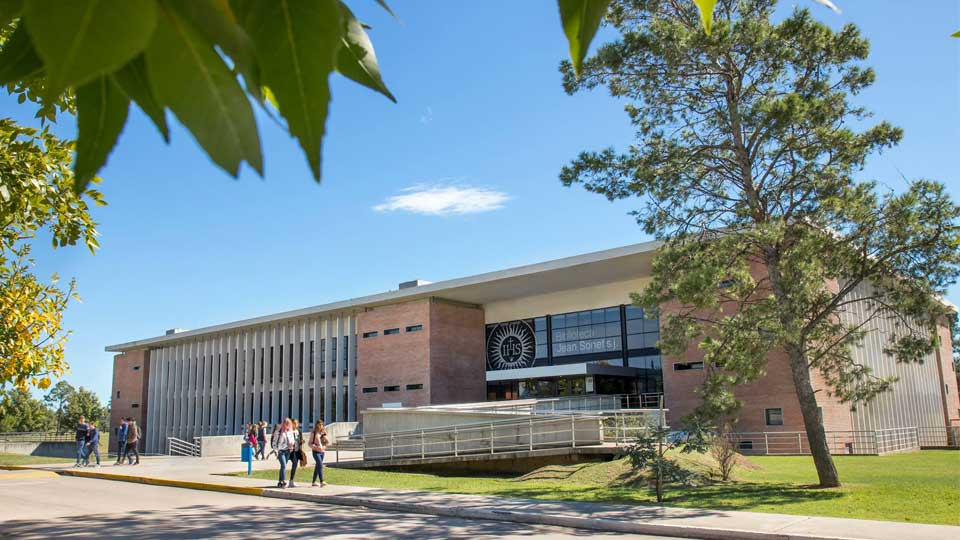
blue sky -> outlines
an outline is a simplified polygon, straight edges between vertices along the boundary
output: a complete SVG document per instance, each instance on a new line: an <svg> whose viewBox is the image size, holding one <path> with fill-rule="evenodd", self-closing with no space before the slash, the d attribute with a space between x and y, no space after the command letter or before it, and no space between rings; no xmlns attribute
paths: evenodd
<svg viewBox="0 0 960 540"><path fill-rule="evenodd" d="M66 352L73 369L67 380L109 397L113 356L103 351L105 345L158 335L172 327L192 328L389 290L406 280L420 278L435 281L643 241L647 238L627 213L635 205L629 201L613 203L577 188L563 188L557 179L559 168L582 150L627 145L633 136L622 105L600 90L571 97L562 92L557 65L567 52L554 0L390 1L401 20L393 20L370 0L351 0L358 17L369 24L385 79L400 103L395 104L340 77L334 77L332 110L323 155L323 183L314 184L299 146L268 118L259 118L266 171L264 180L247 170L236 181L212 165L179 125L172 130L172 143L167 147L139 110L134 110L103 175L102 189L111 206L96 211L102 248L95 257L80 247L55 250L36 246L40 272L76 278L83 302L70 305L64 325L74 331ZM870 63L878 73L877 84L858 101L906 131L902 145L873 159L862 175L900 189L904 177L940 179L960 201L957 154L960 137L960 42L946 37L960 26L960 8L954 0L915 2L834 0L845 11L839 16L809 0L783 3L810 7L820 19L834 26L855 21L873 44ZM3 97L0 113L29 124L32 114ZM426 215L409 210L444 207L449 203L461 211L487 208L481 212ZM74 136L73 124L65 118L56 129L65 136ZM952 287L950 299L960 305L960 287ZM417 186L431 197L409 197Z"/></svg>

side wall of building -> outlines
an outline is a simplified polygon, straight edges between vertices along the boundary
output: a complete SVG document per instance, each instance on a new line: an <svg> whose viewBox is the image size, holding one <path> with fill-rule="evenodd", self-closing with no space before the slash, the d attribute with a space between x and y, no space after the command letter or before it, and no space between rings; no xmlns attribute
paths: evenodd
<svg viewBox="0 0 960 540"><path fill-rule="evenodd" d="M385 403L401 403L405 406L418 406L430 404L430 336L433 328L430 313L430 299L373 308L358 314L358 372L357 377L358 411L381 406ZM407 385L422 385L421 389L407 390ZM397 329L398 333L384 335L385 330ZM421 330L407 331L408 327L414 327L418 325L422 326ZM364 339L363 335L376 331L376 335ZM394 387L398 390L384 390Z"/></svg>
<svg viewBox="0 0 960 540"><path fill-rule="evenodd" d="M486 397L485 362L485 339L484 310L476 306L457 304L435 299L430 306L430 404L441 404L484 401Z"/></svg>
<svg viewBox="0 0 960 540"><path fill-rule="evenodd" d="M142 428L146 429L147 407L147 393L146 389L149 382L149 350L138 350L115 355L113 363L113 379L110 399L111 405L110 426L100 426L101 432L109 432L110 451L115 451L117 447L117 430L121 423L121 418L134 417Z"/></svg>

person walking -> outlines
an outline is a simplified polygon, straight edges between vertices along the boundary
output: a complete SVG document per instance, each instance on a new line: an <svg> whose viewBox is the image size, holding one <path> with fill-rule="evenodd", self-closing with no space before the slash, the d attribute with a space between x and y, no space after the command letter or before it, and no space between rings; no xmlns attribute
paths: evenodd
<svg viewBox="0 0 960 540"><path fill-rule="evenodd" d="M135 420L131 416L128 420L128 431L126 441L126 450L125 455L129 464L135 465L139 465L140 459L138 448L138 444L142 434ZM134 456L136 460L134 463Z"/></svg>
<svg viewBox="0 0 960 540"><path fill-rule="evenodd" d="M299 465L306 462L305 457L302 449L304 441L299 422L298 420L292 420L292 428L294 435L294 445L291 451L291 466L290 479L288 487L295 488L295 475Z"/></svg>
<svg viewBox="0 0 960 540"><path fill-rule="evenodd" d="M279 434L281 430L281 424L276 424L273 429L270 442L271 446L271 451L266 457L268 458L273 455L277 454L277 450L279 438Z"/></svg>
<svg viewBox="0 0 960 540"><path fill-rule="evenodd" d="M89 466L89 458L92 452L96 457L96 468L101 468L99 450L99 432L94 422L89 422L85 441L85 454L83 464L85 466Z"/></svg>
<svg viewBox="0 0 960 540"><path fill-rule="evenodd" d="M290 419L285 419L277 433L277 443L276 448L277 458L280 464L278 483L278 487L282 488L286 487L286 465L291 456L291 452L295 445L292 423Z"/></svg>
<svg viewBox="0 0 960 540"><path fill-rule="evenodd" d="M311 487L324 487L327 485L324 481L323 474L323 464L325 453L325 449L329 441L323 422L318 420L315 424L312 431L308 442L315 462L315 468Z"/></svg>
<svg viewBox="0 0 960 540"><path fill-rule="evenodd" d="M84 416L81 416L75 429L76 453L76 460L75 467L80 467L84 458L86 447L87 427L88 427Z"/></svg>
<svg viewBox="0 0 960 540"><path fill-rule="evenodd" d="M257 440L258 444L257 449L255 456L262 460L267 458L264 454L266 443L266 424L264 421L260 421L257 425Z"/></svg>
<svg viewBox="0 0 960 540"><path fill-rule="evenodd" d="M117 459L115 465L121 465L125 453L126 445L126 439L128 431L128 426L127 419L122 417L120 426L117 433L118 444Z"/></svg>

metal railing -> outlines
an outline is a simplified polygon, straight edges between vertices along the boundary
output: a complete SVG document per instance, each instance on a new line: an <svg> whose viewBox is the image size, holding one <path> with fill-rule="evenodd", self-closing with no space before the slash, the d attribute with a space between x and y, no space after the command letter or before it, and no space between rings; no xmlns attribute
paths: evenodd
<svg viewBox="0 0 960 540"><path fill-rule="evenodd" d="M70 442L75 441L75 432L65 432L61 433L53 432L2 432L0 435L0 442L6 442L10 443L17 442Z"/></svg>
<svg viewBox="0 0 960 540"><path fill-rule="evenodd" d="M656 409L663 394L657 393L647 394L623 394L568 396L553 398L543 398L481 403L424 406L417 409L431 409L511 415L554 415L585 414L592 415L602 411L649 409Z"/></svg>
<svg viewBox="0 0 960 540"><path fill-rule="evenodd" d="M960 448L960 427L931 426L905 427L855 431L826 431L827 444L832 454L839 455L882 455L891 453L918 450L922 448ZM806 433L798 431L780 431L776 432L743 432L731 433L727 435L739 452L746 455L809 455L810 451Z"/></svg>
<svg viewBox="0 0 960 540"><path fill-rule="evenodd" d="M176 455L194 457L200 457L200 445L196 438L195 438L193 443L173 437L167 437L168 449L167 454L172 456Z"/></svg>
<svg viewBox="0 0 960 540"><path fill-rule="evenodd" d="M533 450L600 445L604 443L600 417L582 416L530 417L523 419L515 419L415 430L409 430L378 434L364 434L364 460L426 459L435 457L528 452Z"/></svg>

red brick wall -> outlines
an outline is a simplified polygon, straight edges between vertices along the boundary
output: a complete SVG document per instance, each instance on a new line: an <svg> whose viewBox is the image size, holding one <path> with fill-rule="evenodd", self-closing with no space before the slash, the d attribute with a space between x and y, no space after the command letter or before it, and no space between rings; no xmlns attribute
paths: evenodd
<svg viewBox="0 0 960 540"><path fill-rule="evenodd" d="M430 316L430 404L439 404L486 401L485 348L485 335L484 312L481 308L451 303L436 299L431 303Z"/></svg>
<svg viewBox="0 0 960 540"><path fill-rule="evenodd" d="M375 308L359 314L357 318L358 346L358 367L357 380L358 412L373 407L379 407L386 402L400 402L405 406L419 406L429 404L430 380L430 354L429 345L430 317L430 300L412 302ZM418 332L406 332L405 327L422 324L424 329ZM400 385L400 392L384 392L383 386ZM423 390L406 391L407 384L423 384ZM384 329L399 328L401 333L394 335L384 335ZM363 333L377 331L378 337L363 339ZM377 387L377 393L363 394L364 387Z"/></svg>
<svg viewBox="0 0 960 540"><path fill-rule="evenodd" d="M116 451L116 443L115 429L120 426L121 418L134 417L143 430L146 426L146 405L147 387L149 379L148 368L149 350L138 350L119 354L114 357L113 374L113 381L111 395L111 426L101 426L101 432L109 431L110 451Z"/></svg>

